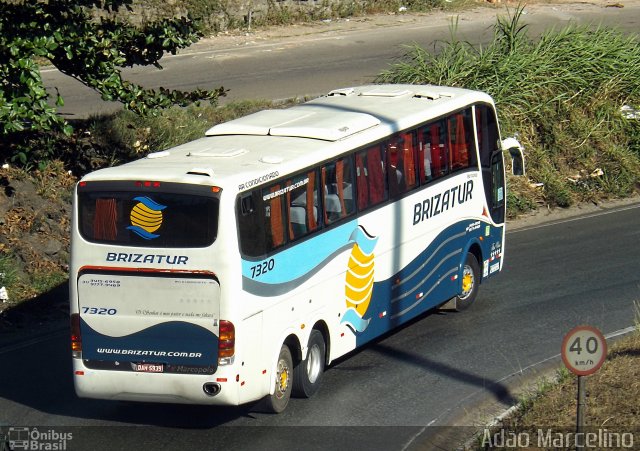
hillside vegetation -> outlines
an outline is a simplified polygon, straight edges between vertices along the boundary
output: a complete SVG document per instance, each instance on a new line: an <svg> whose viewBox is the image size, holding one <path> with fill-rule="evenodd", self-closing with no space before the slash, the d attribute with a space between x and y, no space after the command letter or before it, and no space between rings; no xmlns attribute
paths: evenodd
<svg viewBox="0 0 640 451"><path fill-rule="evenodd" d="M611 197L628 196L640 188L640 120L627 118L622 107L637 109L640 105L640 49L637 36L628 36L614 29L573 26L546 32L536 42L528 37L526 24L521 23L523 8L517 8L510 17L499 19L496 24L493 42L485 48L477 48L455 38L456 24L452 24L450 41L436 54L418 46L409 47L404 58L378 77L379 82L406 83L429 83L463 87L485 91L493 96L497 105L504 135L516 134L525 147L529 180L511 180L509 203L511 215L543 205L566 207L580 201L596 201Z"/></svg>

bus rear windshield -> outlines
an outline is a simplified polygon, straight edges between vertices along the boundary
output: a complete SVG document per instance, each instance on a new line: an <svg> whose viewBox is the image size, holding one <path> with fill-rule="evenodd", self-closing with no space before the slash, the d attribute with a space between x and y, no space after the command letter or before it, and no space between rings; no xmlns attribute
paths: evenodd
<svg viewBox="0 0 640 451"><path fill-rule="evenodd" d="M78 190L78 225L81 236L86 240L92 242L127 246L185 248L210 246L216 239L218 223L218 199L210 193L204 195L158 191L147 191L95 190L86 188Z"/></svg>

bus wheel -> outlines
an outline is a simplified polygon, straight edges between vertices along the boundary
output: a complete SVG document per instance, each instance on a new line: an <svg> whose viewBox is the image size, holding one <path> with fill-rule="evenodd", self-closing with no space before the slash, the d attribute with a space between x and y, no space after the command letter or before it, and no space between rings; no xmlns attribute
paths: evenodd
<svg viewBox="0 0 640 451"><path fill-rule="evenodd" d="M468 253L463 269L462 276L461 293L456 298L456 311L461 311L465 310L471 306L475 300L477 294L480 281L480 268L478 262L473 254Z"/></svg>
<svg viewBox="0 0 640 451"><path fill-rule="evenodd" d="M292 392L293 372L293 363L291 353L287 345L283 345L280 351L276 368L275 383L275 389L273 394L267 397L267 402L266 404L267 410L273 413L281 413L287 406Z"/></svg>
<svg viewBox="0 0 640 451"><path fill-rule="evenodd" d="M323 375L326 356L326 347L323 335L319 330L315 329L311 332L309 340L307 356L305 360L298 363L294 369L294 377L293 394L298 397L308 398L315 394L319 387Z"/></svg>

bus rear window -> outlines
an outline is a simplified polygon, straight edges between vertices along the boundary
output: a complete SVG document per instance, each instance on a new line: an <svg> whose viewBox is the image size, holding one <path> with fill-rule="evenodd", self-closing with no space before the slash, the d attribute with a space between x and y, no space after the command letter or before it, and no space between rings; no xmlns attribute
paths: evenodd
<svg viewBox="0 0 640 451"><path fill-rule="evenodd" d="M150 192L109 190L94 190L85 188L78 191L78 225L81 236L89 242L129 246L152 247L206 247L214 242L217 234L218 220L218 199L212 195L198 195L190 193L175 193L155 191Z"/></svg>

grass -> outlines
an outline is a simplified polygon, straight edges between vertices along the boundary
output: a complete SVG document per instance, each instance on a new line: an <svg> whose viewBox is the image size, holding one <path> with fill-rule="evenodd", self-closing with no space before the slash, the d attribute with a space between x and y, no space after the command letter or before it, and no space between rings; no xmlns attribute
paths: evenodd
<svg viewBox="0 0 640 451"><path fill-rule="evenodd" d="M512 204L516 212L525 211L538 204L566 207L580 201L597 201L609 197L628 196L640 187L640 123L624 118L620 110L623 105L640 106L640 47L637 36L628 36L614 29L571 26L546 32L535 42L528 37L526 24L521 23L523 7L518 7L506 18L499 19L495 25L493 42L483 49L456 39L456 21L451 23L451 40L439 44L437 53L415 45L409 46L404 57L378 76L378 82L442 84L481 90L490 93L496 102L504 135L517 134L525 147L530 180L542 188L533 191L517 185Z"/></svg>
<svg viewBox="0 0 640 451"><path fill-rule="evenodd" d="M125 160L142 157L150 151L160 151L204 136L205 131L214 124L230 120L237 117L246 115L272 106L272 102L264 100L251 100L236 102L220 107L208 104L192 105L186 108L176 107L160 111L154 116L139 116L129 111L125 110L110 116L95 118L79 125L90 135L95 137L94 141L98 147L111 149L111 155L107 155L110 164L119 163Z"/></svg>
<svg viewBox="0 0 640 451"><path fill-rule="evenodd" d="M68 214L70 207L73 187L77 179L69 173L61 161L52 161L41 169L26 170L9 166L0 169L0 176L5 192L0 207L2 211L2 220L0 226L0 285L5 287L9 295L9 302L0 303L0 311L46 292L67 280L70 218Z"/></svg>
<svg viewBox="0 0 640 451"><path fill-rule="evenodd" d="M58 136L54 139L48 135L32 138L26 141L29 151L30 162L25 169L32 173L45 173L53 167L56 171L60 164L77 177L97 169L121 164L143 157L150 152L163 150L203 136L205 131L215 124L267 108L276 108L287 104L276 105L266 100L247 100L220 106L208 104L192 105L185 108L175 107L158 111L156 115L138 116L126 109L114 114L95 117L85 120L73 121L74 135L70 137Z"/></svg>
<svg viewBox="0 0 640 451"><path fill-rule="evenodd" d="M640 345L640 324L632 334L614 343L610 348L605 363L597 372L590 376L585 376L586 401L585 412L585 431L591 433L613 433L620 439L620 434L624 434L628 445L629 434L633 434L636 447L640 436ZM515 413L502 420L501 424L487 430L478 436L476 450L526 449L520 446L505 446L497 440L492 440L503 432L506 437L512 436L529 437L533 449L576 449L572 446L546 446L554 443L548 440L548 430L552 431L551 437L557 438L557 434L566 435L575 432L577 421L577 377L564 368L558 371L556 380L540 382L539 390L523 398L520 402ZM626 446L605 446L601 443L596 447L588 447L585 449L631 449ZM565 440L564 444L573 442Z"/></svg>
<svg viewBox="0 0 640 451"><path fill-rule="evenodd" d="M6 305L0 304L0 312L6 307L18 304L27 300L32 299L41 294L49 291L68 280L68 273L54 264L41 264L32 268L25 272L18 261L18 257L11 253L0 253L0 286L5 287L9 297L9 303Z"/></svg>
<svg viewBox="0 0 640 451"><path fill-rule="evenodd" d="M0 254L0 282L1 286L7 286L11 287L15 285L18 280L18 273L14 259L15 257L9 254Z"/></svg>

